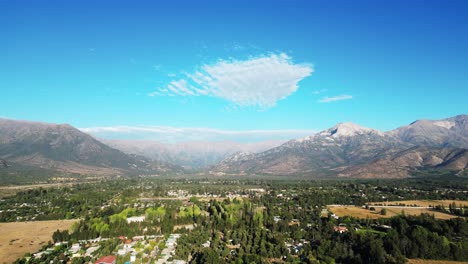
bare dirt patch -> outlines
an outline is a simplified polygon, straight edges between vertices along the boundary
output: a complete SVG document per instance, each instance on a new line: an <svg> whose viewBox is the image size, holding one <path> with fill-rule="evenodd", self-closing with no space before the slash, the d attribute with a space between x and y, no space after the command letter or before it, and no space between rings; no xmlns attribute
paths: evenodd
<svg viewBox="0 0 468 264"><path fill-rule="evenodd" d="M79 220L53 220L51 221L16 222L10 223L0 223L0 263L11 263L28 252L32 253L37 251L50 240L52 240L52 235L57 229L62 230L69 229L74 222Z"/></svg>

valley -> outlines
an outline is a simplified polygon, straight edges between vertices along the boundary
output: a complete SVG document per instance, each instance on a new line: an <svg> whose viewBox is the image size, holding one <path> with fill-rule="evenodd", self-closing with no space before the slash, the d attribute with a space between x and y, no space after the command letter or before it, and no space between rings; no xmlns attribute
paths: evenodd
<svg viewBox="0 0 468 264"><path fill-rule="evenodd" d="M468 180L467 175L468 157L467 114L436 121L422 120L385 133L350 123L341 123L331 128L306 137L287 141L252 144L221 142L208 146L204 143L162 145L156 142L101 141L71 126L0 119L0 228L5 236L0 248L6 263L92 263L108 258L118 263L384 263L419 263L421 259L435 261L468 261ZM30 235L33 229L41 230L33 240Z"/></svg>
<svg viewBox="0 0 468 264"><path fill-rule="evenodd" d="M138 177L129 179L107 180L96 183L79 183L71 185L21 190L14 195L1 198L0 221L9 224L34 226L62 219L71 219L72 227L56 226L60 231L48 233L52 244L44 244L38 255L31 247L17 248L17 254L32 253L14 263L39 263L45 261L71 260L78 263L86 263L105 256L114 256L117 264L132 260L136 263L205 263L211 259L217 263L235 263L240 261L261 263L274 260L278 263L328 262L332 258L344 263L364 258L371 258L373 263L380 263L379 257L386 259L384 263L401 263L406 258L413 259L417 258L468 261L464 242L468 236L468 197L466 191L468 184L466 179L454 177L447 181L443 179L373 180L319 180L211 179L162 179ZM401 244L395 236L416 241L423 241L431 250L422 251L414 246ZM447 241L449 247L435 248L437 241ZM444 212L428 206L448 206ZM18 233L15 241L23 241ZM4 251L8 247L0 246ZM385 207L386 213L381 212Z"/></svg>

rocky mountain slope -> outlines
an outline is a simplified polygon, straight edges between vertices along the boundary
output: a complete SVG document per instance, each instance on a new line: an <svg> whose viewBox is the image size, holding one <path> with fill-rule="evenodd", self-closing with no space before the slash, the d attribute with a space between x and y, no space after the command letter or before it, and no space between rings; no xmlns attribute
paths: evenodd
<svg viewBox="0 0 468 264"><path fill-rule="evenodd" d="M44 168L73 173L90 174L109 174L107 175L126 173L151 173L154 171L168 171L171 169L168 165L160 163L152 162L147 159L140 156L126 154L102 143L92 137L69 125L63 124L51 124L35 122L0 119L0 159L4 160L6 164L14 164L22 166L30 166Z"/></svg>
<svg viewBox="0 0 468 264"><path fill-rule="evenodd" d="M440 120L419 120L414 122L409 125L401 127L387 133L390 135L396 136L403 141L418 145L432 146L447 147L468 148L468 115L460 115Z"/></svg>
<svg viewBox="0 0 468 264"><path fill-rule="evenodd" d="M316 174L320 176L331 174L338 168L347 164L353 164L357 162L363 162L372 160L376 156L381 155L386 152L398 151L405 148L404 143L385 135L381 132L349 123L340 123L334 127L311 136L304 138L289 141L280 146L258 154L254 154L244 155L240 158L234 159L231 157L221 162L214 170L230 173L285 174Z"/></svg>
<svg viewBox="0 0 468 264"><path fill-rule="evenodd" d="M332 128L302 139L292 140L280 146L258 154L244 153L239 153L227 158L212 168L212 172L234 174L263 174L286 175L294 174L319 176L331 176L376 178L383 177L408 177L415 169L444 169L458 172L467 169L467 150L463 143L466 139L468 116L464 115L442 120L432 121L417 121L408 126L385 133L350 123L341 123Z"/></svg>
<svg viewBox="0 0 468 264"><path fill-rule="evenodd" d="M394 154L379 158L367 163L358 164L347 167L339 172L337 176L346 177L373 178L401 178L406 177L416 172L421 169L431 169L458 172L462 172L468 168L468 149L444 147L443 148L422 146L423 147L413 147Z"/></svg>

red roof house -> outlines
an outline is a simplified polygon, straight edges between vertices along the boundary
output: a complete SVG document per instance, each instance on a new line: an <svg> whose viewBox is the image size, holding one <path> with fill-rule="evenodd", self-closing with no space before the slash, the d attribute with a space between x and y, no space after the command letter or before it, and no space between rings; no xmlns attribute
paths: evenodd
<svg viewBox="0 0 468 264"><path fill-rule="evenodd" d="M341 234L347 232L348 232L348 230L346 226L343 226L339 225L341 226L336 226L334 227L334 231L339 233Z"/></svg>
<svg viewBox="0 0 468 264"><path fill-rule="evenodd" d="M116 262L116 257L114 256L104 256L106 257L102 257L95 262L95 264L115 264Z"/></svg>

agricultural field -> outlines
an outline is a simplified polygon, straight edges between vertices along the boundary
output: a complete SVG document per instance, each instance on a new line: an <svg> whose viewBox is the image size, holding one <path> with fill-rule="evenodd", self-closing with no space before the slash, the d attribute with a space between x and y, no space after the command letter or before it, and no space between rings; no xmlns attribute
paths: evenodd
<svg viewBox="0 0 468 264"><path fill-rule="evenodd" d="M0 248L0 263L11 263L28 252L35 252L52 239L52 235L57 229L62 230L69 229L73 223L78 220L53 220L51 221L19 222L0 223Z"/></svg>
<svg viewBox="0 0 468 264"><path fill-rule="evenodd" d="M409 206L428 207L434 207L438 205L446 207L449 207L450 204L455 203L456 206L468 206L468 201L452 200L405 200L401 201L392 201L373 203L369 203L369 205L377 205L381 204L389 206L392 205L402 205Z"/></svg>
<svg viewBox="0 0 468 264"><path fill-rule="evenodd" d="M358 218L368 218L372 219L387 218L399 215L401 215L403 211L405 215L420 215L426 213L433 215L435 218L443 220L454 218L456 218L456 216L423 208L410 208L412 207L404 208L399 207L395 208L387 207L385 208L387 212L385 215L380 214L381 208L377 208L373 211L360 207L354 206L327 206L328 210L340 217L347 216Z"/></svg>
<svg viewBox="0 0 468 264"><path fill-rule="evenodd" d="M17 190L9 188L0 188L0 199L4 197L12 196L16 194L17 192Z"/></svg>
<svg viewBox="0 0 468 264"><path fill-rule="evenodd" d="M327 206L328 210L333 213L340 217L349 216L357 218L363 218L378 219L387 216L383 216L377 211L373 211L367 210L363 208L355 206Z"/></svg>

